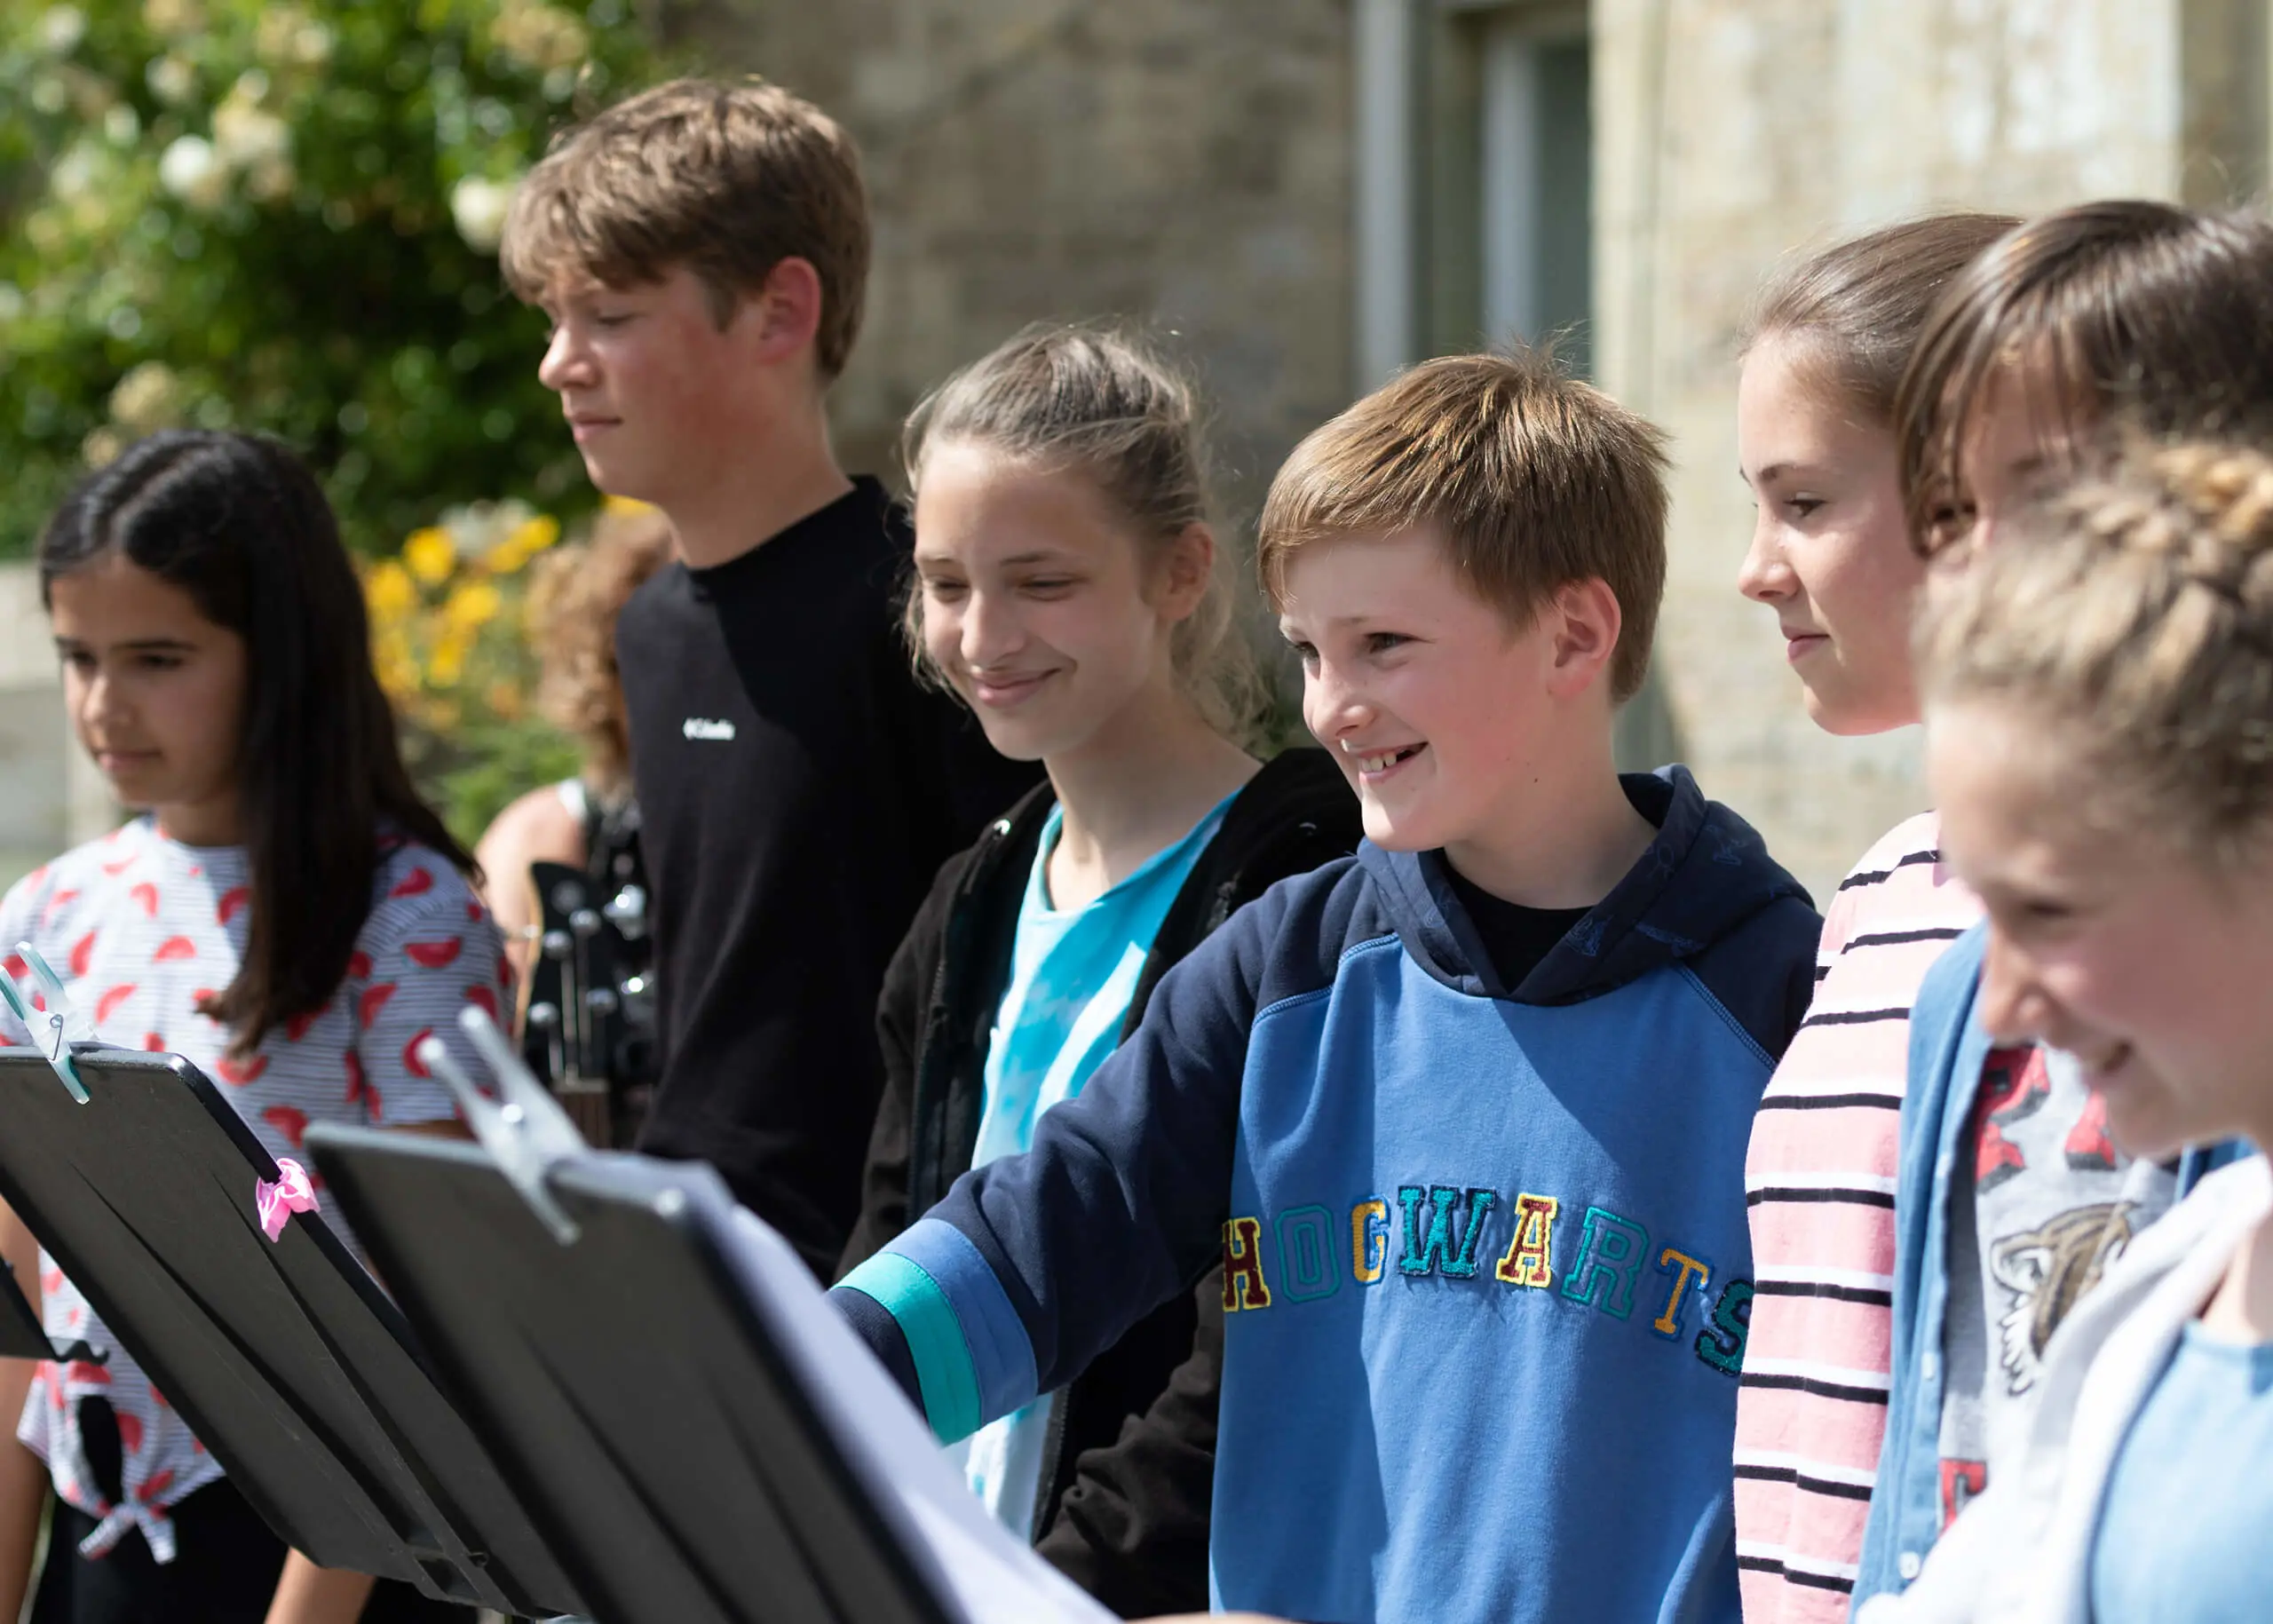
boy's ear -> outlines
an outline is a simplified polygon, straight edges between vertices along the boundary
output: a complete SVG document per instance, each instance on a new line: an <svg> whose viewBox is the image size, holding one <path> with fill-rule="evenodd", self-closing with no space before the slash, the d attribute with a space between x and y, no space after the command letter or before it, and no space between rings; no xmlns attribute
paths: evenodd
<svg viewBox="0 0 2273 1624"><path fill-rule="evenodd" d="M809 260L793 256L778 261L757 289L746 295L740 319L757 321L757 359L769 363L781 362L813 347L822 313L823 295L819 273Z"/></svg>
<svg viewBox="0 0 2273 1624"><path fill-rule="evenodd" d="M1549 692L1558 698L1575 698L1597 682L1604 682L1622 628L1622 611L1614 592L1604 580L1596 577L1560 587L1545 607L1541 617L1552 638L1552 656L1548 681Z"/></svg>
<svg viewBox="0 0 2273 1624"><path fill-rule="evenodd" d="M1177 623L1197 612L1211 582L1216 554L1216 543L1211 529L1205 523L1190 524L1168 545L1160 562L1160 590L1156 606L1165 619Z"/></svg>

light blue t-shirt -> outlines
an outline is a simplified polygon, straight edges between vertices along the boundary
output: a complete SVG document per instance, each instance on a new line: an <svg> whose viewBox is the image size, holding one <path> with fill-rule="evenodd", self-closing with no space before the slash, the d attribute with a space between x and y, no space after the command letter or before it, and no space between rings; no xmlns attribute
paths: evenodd
<svg viewBox="0 0 2273 1624"><path fill-rule="evenodd" d="M974 1167L1030 1149L1036 1122L1050 1106L1076 1096L1100 1063L1118 1046L1129 1005L1161 922L1222 820L1232 797L1226 797L1182 838L1083 907L1058 911L1050 901L1046 868L1062 830L1062 809L1053 807L1044 826L1017 923L1010 978L993 1028L983 1073L984 1098L973 1159ZM1046 1395L949 1449L962 1458L971 1487L994 1516L1023 1538L1032 1530L1053 1398Z"/></svg>
<svg viewBox="0 0 2273 1624"><path fill-rule="evenodd" d="M2109 1484L2092 1555L2091 1593L2094 1624L2260 1624L2273 1612L2273 1345L2227 1343L2190 1321L2170 1362L2128 1430Z"/></svg>

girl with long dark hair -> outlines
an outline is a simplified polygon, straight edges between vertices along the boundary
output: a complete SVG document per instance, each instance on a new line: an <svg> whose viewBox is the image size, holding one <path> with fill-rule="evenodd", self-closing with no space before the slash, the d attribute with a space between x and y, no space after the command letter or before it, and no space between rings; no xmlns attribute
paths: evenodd
<svg viewBox="0 0 2273 1624"><path fill-rule="evenodd" d="M308 1123L330 1120L448 1134L459 1131L448 1091L416 1058L430 1034L458 1048L457 1011L470 1002L495 1014L509 982L499 933L472 890L473 861L418 796L402 765L392 713L371 669L363 597L325 499L305 467L281 445L238 434L174 432L142 440L67 498L43 536L37 563L75 731L134 820L26 877L0 903L0 946L33 943L108 1043L184 1054L213 1077L272 1155L293 1155ZM51 1261L39 1256L37 1287L48 1330L108 1351L106 1364L7 1364L0 1406L22 1399L18 1451L0 1469L0 1612L23 1588L44 1477L58 1501L33 1617L40 1624L102 1624L154 1617L226 1624L415 1617L432 1605L405 1588L314 1567L271 1533ZM11 1214L6 1251L27 1285L31 1249Z"/></svg>

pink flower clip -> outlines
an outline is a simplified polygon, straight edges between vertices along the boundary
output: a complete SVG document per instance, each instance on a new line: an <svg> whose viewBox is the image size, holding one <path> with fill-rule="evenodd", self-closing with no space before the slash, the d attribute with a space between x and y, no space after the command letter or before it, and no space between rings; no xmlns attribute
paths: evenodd
<svg viewBox="0 0 2273 1624"><path fill-rule="evenodd" d="M291 1213L320 1210L309 1176L300 1164L290 1159L279 1159L280 1177L276 1182L257 1181L256 1201L263 1232L271 1242L278 1241Z"/></svg>

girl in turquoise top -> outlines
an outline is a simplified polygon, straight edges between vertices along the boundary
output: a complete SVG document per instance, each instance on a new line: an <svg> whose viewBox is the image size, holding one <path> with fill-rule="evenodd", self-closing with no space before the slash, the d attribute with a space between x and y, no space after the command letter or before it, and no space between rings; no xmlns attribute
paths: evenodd
<svg viewBox="0 0 2273 1624"><path fill-rule="evenodd" d="M1040 1114L1077 1093L1135 1019L1158 976L1251 894L1355 846L1355 803L1321 752L1295 751L1264 768L1250 749L1265 693L1237 627L1207 503L1192 388L1161 357L1128 335L1078 326L1029 329L943 384L912 416L905 443L917 534L907 628L920 669L970 704L998 751L1043 764L1049 780L945 869L889 974L879 1015L888 1078L847 1268L890 1240L968 1168L1027 1149ZM1192 1303L1133 1335L1080 1382L986 1429L961 1449L973 1489L1004 1519L1122 1611L1205 1606L1206 1517L1216 1365ZM1161 1426L1121 1438L1122 1422L1166 1400Z"/></svg>

